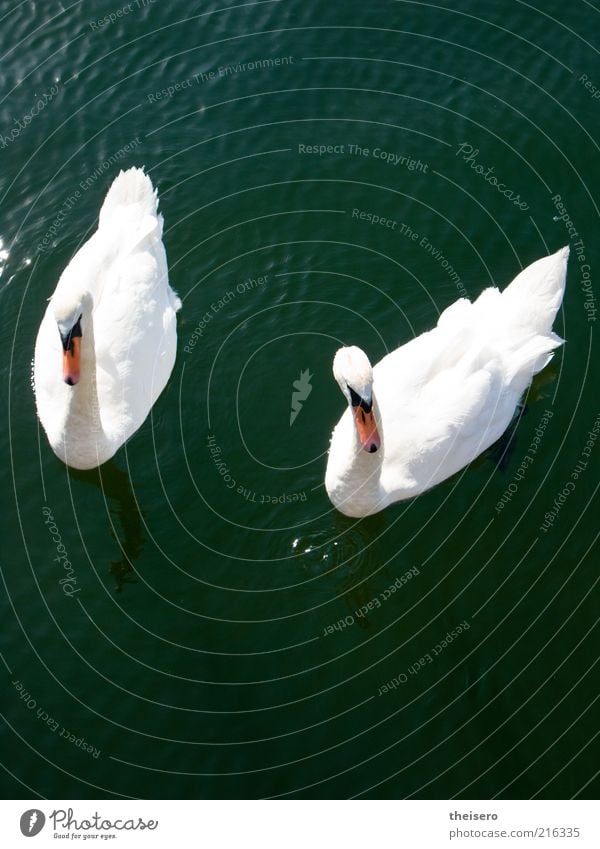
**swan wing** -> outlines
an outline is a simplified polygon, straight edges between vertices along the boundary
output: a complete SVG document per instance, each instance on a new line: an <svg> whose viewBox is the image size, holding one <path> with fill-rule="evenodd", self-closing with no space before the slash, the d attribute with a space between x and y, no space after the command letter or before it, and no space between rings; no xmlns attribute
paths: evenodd
<svg viewBox="0 0 600 849"><path fill-rule="evenodd" d="M384 458L380 482L392 498L405 497L425 490L464 467L497 439L508 425L518 398L507 389L505 364L501 355L489 346L478 332L468 327L439 327L417 338L391 354L375 367L374 393L378 401L383 431ZM465 307L459 306L456 314Z"/></svg>
<svg viewBox="0 0 600 849"><path fill-rule="evenodd" d="M166 384L174 366L176 347L176 313L179 303L168 283L164 249L159 239L150 240L146 237L130 252L123 255L114 263L107 277L103 294L94 312L94 324L98 397L104 430L115 439L124 440L141 425Z"/></svg>

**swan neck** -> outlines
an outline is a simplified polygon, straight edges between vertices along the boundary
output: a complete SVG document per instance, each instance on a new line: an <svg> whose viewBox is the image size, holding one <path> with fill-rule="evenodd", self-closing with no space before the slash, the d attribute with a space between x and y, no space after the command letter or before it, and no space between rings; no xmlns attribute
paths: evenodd
<svg viewBox="0 0 600 849"><path fill-rule="evenodd" d="M81 338L81 355L80 378L77 384L70 390L70 399L68 404L65 425L68 430L73 426L86 427L92 436L99 437L102 433L102 427L98 397L96 377L96 361L93 322L93 314L90 309L89 317L85 324L85 328Z"/></svg>

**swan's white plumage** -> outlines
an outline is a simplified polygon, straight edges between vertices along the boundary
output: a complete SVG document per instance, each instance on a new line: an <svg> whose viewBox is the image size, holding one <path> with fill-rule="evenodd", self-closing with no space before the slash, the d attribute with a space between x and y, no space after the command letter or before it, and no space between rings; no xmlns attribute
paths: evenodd
<svg viewBox="0 0 600 849"><path fill-rule="evenodd" d="M512 420L518 403L534 375L546 365L562 341L551 328L563 298L569 249L564 248L553 255L541 259L524 269L502 293L493 287L483 291L474 303L462 298L442 312L436 327L390 353L373 367L372 398L381 441L381 450L371 454L364 451L359 443L351 409L346 409L331 438L325 485L332 503L342 512L355 518L375 513L396 501L418 495L463 468L501 436Z"/></svg>
<svg viewBox="0 0 600 849"><path fill-rule="evenodd" d="M54 452L68 465L82 469L92 468L108 460L141 425L166 384L174 366L176 347L176 313L182 304L169 285L166 255L162 240L163 218L157 211L158 200L149 177L141 169L133 168L119 174L112 184L100 212L98 229L78 251L62 274L42 321L36 342L34 362L34 387L38 414ZM72 322L82 312L81 377L78 385L68 386L62 379L62 348L57 321Z"/></svg>

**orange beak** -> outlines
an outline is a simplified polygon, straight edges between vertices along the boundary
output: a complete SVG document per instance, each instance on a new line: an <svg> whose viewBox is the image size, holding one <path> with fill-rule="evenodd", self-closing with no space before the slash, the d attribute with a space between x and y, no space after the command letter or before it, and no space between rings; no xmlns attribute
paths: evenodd
<svg viewBox="0 0 600 849"><path fill-rule="evenodd" d="M353 407L354 415L359 438L363 449L369 453L374 453L381 447L381 441L374 415L372 411L366 412L360 405Z"/></svg>
<svg viewBox="0 0 600 849"><path fill-rule="evenodd" d="M80 364L81 336L71 338L68 349L63 354L63 379L67 384L72 386L78 383L80 376Z"/></svg>

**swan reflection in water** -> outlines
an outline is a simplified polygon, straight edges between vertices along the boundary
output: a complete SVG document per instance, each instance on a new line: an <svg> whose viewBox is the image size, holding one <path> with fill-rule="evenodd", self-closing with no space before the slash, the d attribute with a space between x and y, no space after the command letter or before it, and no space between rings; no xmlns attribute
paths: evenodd
<svg viewBox="0 0 600 849"><path fill-rule="evenodd" d="M143 517L134 492L129 475L111 460L97 468L84 471L68 468L69 475L74 479L98 488L102 493L107 509L111 535L119 547L122 556L117 560L111 561L110 570L115 579L115 591L120 593L126 583L137 583L134 562L141 554L145 541Z"/></svg>
<svg viewBox="0 0 600 849"><path fill-rule="evenodd" d="M324 594L341 599L351 614L371 601L378 593L381 583L392 582L398 569L397 556L387 564L388 555L383 553L381 543L384 538L387 521L384 514L380 513L357 521L337 512L332 513L333 525L328 529L305 534L297 537L292 541L291 547L306 578L318 578ZM369 613L355 620L362 629L369 627ZM331 621L331 612L327 616L327 622Z"/></svg>

